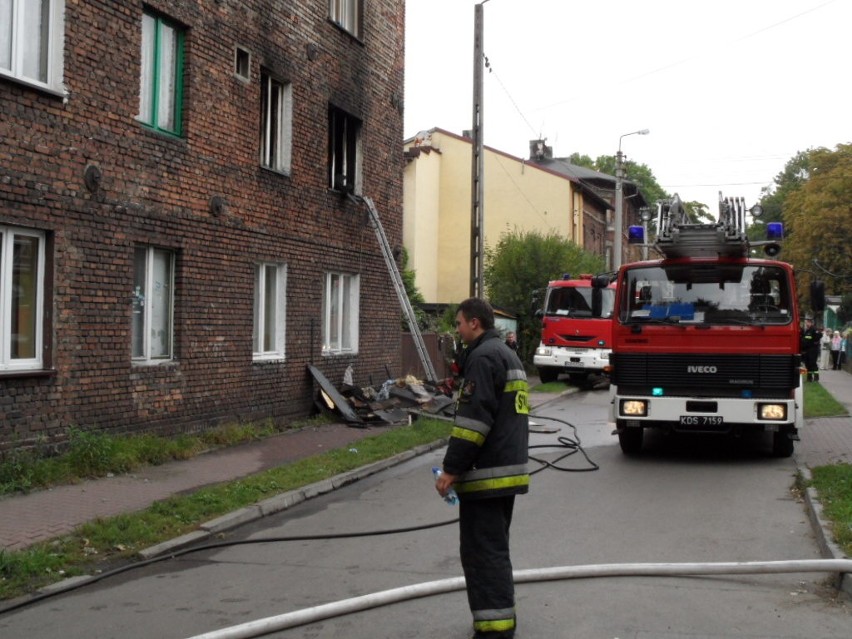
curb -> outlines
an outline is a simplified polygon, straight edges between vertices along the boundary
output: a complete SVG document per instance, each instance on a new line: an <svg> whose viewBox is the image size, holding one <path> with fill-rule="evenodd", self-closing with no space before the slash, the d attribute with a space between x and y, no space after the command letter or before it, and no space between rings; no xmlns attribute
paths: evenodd
<svg viewBox="0 0 852 639"><path fill-rule="evenodd" d="M328 493L379 472L446 445L448 439L440 439L432 443L419 446L386 459L378 461L309 485L283 493L201 524L198 530L142 550L138 554L144 560L152 559L203 541L215 535L288 509L304 501Z"/></svg>
<svg viewBox="0 0 852 639"><path fill-rule="evenodd" d="M201 524L197 530L142 550L138 554L144 560L152 559L203 541L223 532L288 509L307 500L327 493L436 449L447 445L448 439L440 439L430 444L422 445L389 458L369 464L304 487L283 493ZM571 387L535 405L536 409L554 401L563 396L579 392L578 388Z"/></svg>
<svg viewBox="0 0 852 639"><path fill-rule="evenodd" d="M817 491L808 485L803 492L808 514L822 557L829 559L849 559L834 541L829 525L823 516L823 508L818 498ZM839 590L852 596L852 573L836 573L834 586ZM802 479L807 485L813 480L809 467L800 467L799 472Z"/></svg>

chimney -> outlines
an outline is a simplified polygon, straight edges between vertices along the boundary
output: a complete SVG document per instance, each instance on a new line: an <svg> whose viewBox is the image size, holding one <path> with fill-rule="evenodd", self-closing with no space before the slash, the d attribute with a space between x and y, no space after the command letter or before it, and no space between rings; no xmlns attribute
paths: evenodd
<svg viewBox="0 0 852 639"><path fill-rule="evenodd" d="M552 147L547 146L545 143L546 139L530 140L530 159L534 161L539 161L545 159L552 159L553 155L552 151Z"/></svg>

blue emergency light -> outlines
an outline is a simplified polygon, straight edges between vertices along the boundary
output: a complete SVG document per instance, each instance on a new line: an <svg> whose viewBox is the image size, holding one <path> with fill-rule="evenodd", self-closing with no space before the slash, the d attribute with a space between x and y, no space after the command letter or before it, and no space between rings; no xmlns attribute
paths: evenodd
<svg viewBox="0 0 852 639"><path fill-rule="evenodd" d="M766 234L768 240L782 240L784 235L783 222L769 222L767 225Z"/></svg>
<svg viewBox="0 0 852 639"><path fill-rule="evenodd" d="M644 230L643 226L630 226L628 229L628 244L644 244Z"/></svg>

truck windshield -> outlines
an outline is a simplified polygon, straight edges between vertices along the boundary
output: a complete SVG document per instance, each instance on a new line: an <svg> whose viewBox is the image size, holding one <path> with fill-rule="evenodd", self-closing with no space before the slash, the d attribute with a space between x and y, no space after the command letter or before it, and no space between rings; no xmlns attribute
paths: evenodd
<svg viewBox="0 0 852 639"><path fill-rule="evenodd" d="M609 288L599 289L601 294L601 308L599 313L593 312L593 289L589 287L556 287L549 289L545 306L545 315L566 316L580 318L611 318L614 305L614 289Z"/></svg>
<svg viewBox="0 0 852 639"><path fill-rule="evenodd" d="M657 322L707 324L785 324L791 321L793 304L786 270L773 266L751 266L732 264L679 264L630 269L626 272L619 308L619 318L622 323L652 323Z"/></svg>

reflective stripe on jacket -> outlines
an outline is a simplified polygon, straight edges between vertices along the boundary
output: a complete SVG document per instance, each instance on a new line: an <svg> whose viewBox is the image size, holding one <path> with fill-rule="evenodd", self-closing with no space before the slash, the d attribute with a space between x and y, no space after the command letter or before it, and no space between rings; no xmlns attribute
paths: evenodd
<svg viewBox="0 0 852 639"><path fill-rule="evenodd" d="M528 462L528 386L525 372L516 354L504 344L495 329L487 331L468 347L464 360L455 420L443 465L446 472L460 476L454 486L461 499L527 493L529 484Z"/></svg>

